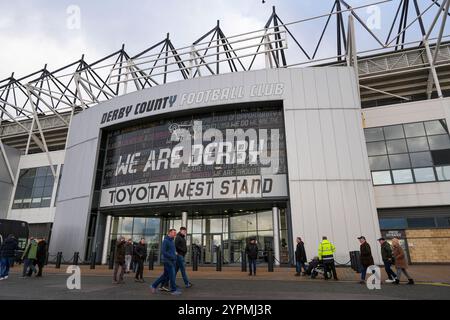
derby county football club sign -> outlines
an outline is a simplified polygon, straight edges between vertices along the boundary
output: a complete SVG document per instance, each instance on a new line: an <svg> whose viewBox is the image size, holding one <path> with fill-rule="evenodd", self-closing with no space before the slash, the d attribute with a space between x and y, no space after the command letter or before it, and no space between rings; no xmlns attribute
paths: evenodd
<svg viewBox="0 0 450 320"><path fill-rule="evenodd" d="M102 185L101 207L124 206L176 201L221 200L233 200L247 198L275 198L287 196L286 159L283 117L282 111L277 109L260 109L255 109L213 113L150 123L110 132L108 138Z"/></svg>

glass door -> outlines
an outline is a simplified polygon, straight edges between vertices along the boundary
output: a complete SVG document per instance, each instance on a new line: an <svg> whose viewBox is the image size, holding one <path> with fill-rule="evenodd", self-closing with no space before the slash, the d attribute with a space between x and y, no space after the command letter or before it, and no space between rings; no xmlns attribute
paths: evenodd
<svg viewBox="0 0 450 320"><path fill-rule="evenodd" d="M222 244L222 234L204 234L203 237L203 251L204 251L203 255L204 259L203 258L203 263L208 264L215 264L217 261L217 250L221 248Z"/></svg>

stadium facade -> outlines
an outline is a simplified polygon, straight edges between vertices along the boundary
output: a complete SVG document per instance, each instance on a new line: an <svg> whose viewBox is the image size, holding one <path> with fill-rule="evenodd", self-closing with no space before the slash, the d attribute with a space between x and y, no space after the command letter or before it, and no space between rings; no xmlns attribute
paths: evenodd
<svg viewBox="0 0 450 320"><path fill-rule="evenodd" d="M450 120L450 99L445 97L450 87L449 67L450 45L438 39L429 45L428 38L417 45L364 56L356 55L353 20L350 14L345 52L334 62L319 62L309 67L288 66L284 61L287 50L286 34L275 12L270 16L276 27L266 26L263 36L246 34L244 39L226 38L219 26L209 32L214 38L202 47L201 38L185 52L190 56L183 60L183 49L176 51L167 38L159 56L130 58L121 50L105 81L95 72L96 64L78 64L71 84L63 85L53 73L43 73L23 88L33 112L18 108L18 117L6 118L14 104L6 92L21 88L20 80L11 79L3 86L1 131L0 210L5 218L29 221L32 235L50 237L50 255L61 251L66 259L78 251L85 261L95 252L98 262L106 263L116 238L121 235L136 240L145 237L150 251L158 252L162 236L169 228L188 227L188 243L200 247L204 264L216 263L216 250L220 248L225 263L239 263L243 247L249 238L257 237L263 261L269 249L273 250L278 265L292 262L296 236L303 237L309 258L314 256L321 237L325 235L337 246L336 258L341 264L349 261L349 252L359 249L358 236L365 235L380 263L376 239L400 237L412 263L450 263L450 137L448 127ZM242 42L243 49L258 48L253 57L263 57L266 69L236 68L246 54L231 56L231 44L237 45ZM182 80L168 82L169 66L177 68ZM64 112L43 112L44 107L49 109L63 102L70 107ZM162 62L159 82L156 73L144 68L144 63L155 66ZM39 82L52 80L53 88L46 91ZM337 12L337 21L353 10L348 8ZM219 65L226 64L233 72L219 72ZM448 1L444 1L436 17L442 16L441 9L448 9ZM211 48L214 54L207 55L204 48ZM256 39L262 43L247 44Z"/></svg>

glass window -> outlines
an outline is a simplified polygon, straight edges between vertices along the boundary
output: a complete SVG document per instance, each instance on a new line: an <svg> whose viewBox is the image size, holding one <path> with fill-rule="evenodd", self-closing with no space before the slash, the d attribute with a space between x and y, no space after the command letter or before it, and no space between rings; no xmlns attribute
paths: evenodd
<svg viewBox="0 0 450 320"><path fill-rule="evenodd" d="M368 153L369 156L380 155L384 155L387 153L386 150L386 145L384 141L380 142L375 142L367 143L367 147Z"/></svg>
<svg viewBox="0 0 450 320"><path fill-rule="evenodd" d="M244 215L230 216L230 230L231 232L240 231L252 231L256 230L256 214L248 214Z"/></svg>
<svg viewBox="0 0 450 320"><path fill-rule="evenodd" d="M372 174L373 184L375 185L379 185L392 184L391 176L390 171L373 171Z"/></svg>
<svg viewBox="0 0 450 320"><path fill-rule="evenodd" d="M41 167L37 168L36 172L36 176L39 177L45 177L47 174L47 169L51 168L49 167Z"/></svg>
<svg viewBox="0 0 450 320"><path fill-rule="evenodd" d="M233 240L237 240L246 241L247 237L248 237L248 233L246 232L232 232L234 233L230 233L230 238Z"/></svg>
<svg viewBox="0 0 450 320"><path fill-rule="evenodd" d="M426 167L431 166L433 165L433 161L430 152L420 152L416 153L411 153L410 155L411 159L412 167Z"/></svg>
<svg viewBox="0 0 450 320"><path fill-rule="evenodd" d="M286 211L285 209L280 209L280 213L279 224L280 229L287 229L288 225L287 226Z"/></svg>
<svg viewBox="0 0 450 320"><path fill-rule="evenodd" d="M413 138L407 139L408 148L410 152L426 151L429 150L429 149L426 137L421 137L419 138Z"/></svg>
<svg viewBox="0 0 450 320"><path fill-rule="evenodd" d="M445 120L437 120L433 121L429 121L425 122L425 126L427 134L428 135L444 134L448 134L448 130Z"/></svg>
<svg viewBox="0 0 450 320"><path fill-rule="evenodd" d="M148 235L159 234L160 230L160 221L162 221L158 218L147 218L145 228L143 233L146 235Z"/></svg>
<svg viewBox="0 0 450 320"><path fill-rule="evenodd" d="M258 212L257 215L258 231L261 230L273 230L273 218L272 211L261 211L263 212Z"/></svg>
<svg viewBox="0 0 450 320"><path fill-rule="evenodd" d="M407 218L408 227L411 228L434 228L436 225L434 218Z"/></svg>
<svg viewBox="0 0 450 320"><path fill-rule="evenodd" d="M406 229L407 225L406 219L404 218L381 218L380 220L379 218L380 229L384 230L389 229Z"/></svg>
<svg viewBox="0 0 450 320"><path fill-rule="evenodd" d="M426 182L435 181L435 176L433 168L415 168L417 169L413 169L416 182Z"/></svg>
<svg viewBox="0 0 450 320"><path fill-rule="evenodd" d="M45 167L22 169L19 173L19 178L14 198L12 209L27 208L49 207L51 201L48 199L51 198L54 185L54 178L50 166L45 166Z"/></svg>
<svg viewBox="0 0 450 320"><path fill-rule="evenodd" d="M434 165L439 166L443 166L450 165L450 149L446 149L442 150L435 150L431 151L431 153L433 160Z"/></svg>
<svg viewBox="0 0 450 320"><path fill-rule="evenodd" d="M390 168L389 166L388 157L386 156L377 156L373 157L369 157L369 162L371 171L372 170L385 170Z"/></svg>
<svg viewBox="0 0 450 320"><path fill-rule="evenodd" d="M146 220L145 218L134 218L133 230L133 234L139 234L143 235L145 230L145 226Z"/></svg>
<svg viewBox="0 0 450 320"><path fill-rule="evenodd" d="M397 139L404 138L404 133L402 125L393 125L395 126L390 126L384 127L384 131L385 139L388 140L393 139Z"/></svg>
<svg viewBox="0 0 450 320"><path fill-rule="evenodd" d="M209 218L204 220L206 230L205 233L222 233L222 218L217 219L215 218Z"/></svg>
<svg viewBox="0 0 450 320"><path fill-rule="evenodd" d="M448 135L436 135L434 136L429 136L428 139L430 145L430 149L433 150L450 149L450 136Z"/></svg>
<svg viewBox="0 0 450 320"><path fill-rule="evenodd" d="M394 181L394 183L398 184L405 183L412 183L413 181L412 173L410 169L405 169L407 170L393 170L392 173Z"/></svg>
<svg viewBox="0 0 450 320"><path fill-rule="evenodd" d="M398 140L394 140L388 141L386 142L388 153L391 154L405 153L408 152L408 151L405 139L402 139Z"/></svg>
<svg viewBox="0 0 450 320"><path fill-rule="evenodd" d="M397 169L406 168L410 168L410 162L409 155L407 154L397 154L395 155L390 155L389 158L390 165L391 169Z"/></svg>
<svg viewBox="0 0 450 320"><path fill-rule="evenodd" d="M202 233L202 219L193 219L192 222L192 230L190 231L188 230L189 233Z"/></svg>
<svg viewBox="0 0 450 320"><path fill-rule="evenodd" d="M418 122L420 123L414 123L404 124L404 128L406 136L407 137L416 137L425 136L425 131L424 126L422 122Z"/></svg>
<svg viewBox="0 0 450 320"><path fill-rule="evenodd" d="M384 140L383 132L383 128L379 127L381 128L370 128L364 129L365 137L367 142L377 141Z"/></svg>
<svg viewBox="0 0 450 320"><path fill-rule="evenodd" d="M444 166L440 167L436 167L436 171L437 175L439 181L445 181L450 180L450 166Z"/></svg>
<svg viewBox="0 0 450 320"><path fill-rule="evenodd" d="M177 220L173 220L173 224L172 228L176 229L178 231L181 227L182 220L180 219L175 219Z"/></svg>
<svg viewBox="0 0 450 320"><path fill-rule="evenodd" d="M133 223L133 218L131 217L121 217L120 219L119 217L119 222L118 233L125 234L130 234L132 233Z"/></svg>
<svg viewBox="0 0 450 320"><path fill-rule="evenodd" d="M450 227L450 217L446 217L442 218L443 217L439 217L435 219L437 220L436 221L437 227Z"/></svg>

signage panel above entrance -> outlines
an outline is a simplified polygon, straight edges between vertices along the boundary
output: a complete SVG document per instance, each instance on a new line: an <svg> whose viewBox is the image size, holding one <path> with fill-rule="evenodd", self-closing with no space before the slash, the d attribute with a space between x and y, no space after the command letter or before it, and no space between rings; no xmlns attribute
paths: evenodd
<svg viewBox="0 0 450 320"><path fill-rule="evenodd" d="M106 150L106 159L103 172L102 193L100 206L105 207L174 201L196 201L201 200L287 197L287 172L283 114L280 109L253 108L245 110L218 112L160 121L109 132Z"/></svg>

